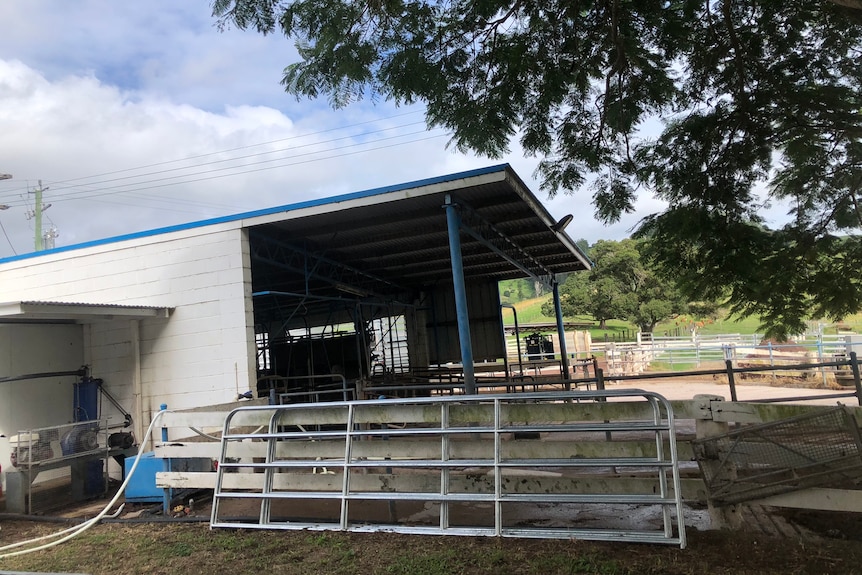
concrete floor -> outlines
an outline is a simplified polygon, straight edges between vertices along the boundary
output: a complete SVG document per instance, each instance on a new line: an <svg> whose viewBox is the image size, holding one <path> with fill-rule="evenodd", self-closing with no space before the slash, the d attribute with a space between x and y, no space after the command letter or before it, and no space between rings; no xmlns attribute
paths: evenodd
<svg viewBox="0 0 862 575"><path fill-rule="evenodd" d="M710 381L686 379L641 380L636 382L628 381L617 383L611 382L606 385L606 389L615 389L636 388L657 393L671 400L691 399L696 395L706 394L722 396L729 401L731 396L729 386L723 378L717 381ZM817 399L806 400L799 403L818 405L834 405L838 402L846 405L855 406L860 404L854 397L847 397L839 399L825 397L839 393L848 393L852 391L848 389L837 390L827 389L795 387L783 387L745 383L736 386L738 401L745 401L796 397L805 396L816 396Z"/></svg>

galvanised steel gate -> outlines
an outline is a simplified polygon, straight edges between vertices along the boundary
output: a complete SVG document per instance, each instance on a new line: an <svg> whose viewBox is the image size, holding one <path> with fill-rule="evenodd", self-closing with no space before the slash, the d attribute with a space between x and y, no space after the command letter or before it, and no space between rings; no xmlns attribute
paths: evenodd
<svg viewBox="0 0 862 575"><path fill-rule="evenodd" d="M609 390L462 396L243 407L231 411L225 420L211 518L211 527L369 531L390 531L403 533L615 540L686 545L673 414L670 402L656 393L638 390ZM610 526L602 525L602 517L611 511ZM630 517L640 518L642 525L631 525Z"/></svg>

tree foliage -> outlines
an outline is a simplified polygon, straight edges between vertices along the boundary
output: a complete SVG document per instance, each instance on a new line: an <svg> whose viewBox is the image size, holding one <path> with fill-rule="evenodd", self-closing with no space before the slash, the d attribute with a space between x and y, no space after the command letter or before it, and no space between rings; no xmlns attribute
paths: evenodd
<svg viewBox="0 0 862 575"><path fill-rule="evenodd" d="M646 188L668 204L667 209L644 220L638 233L652 238L650 255L693 299L727 297L738 314L760 314L771 335L780 337L801 328L807 314L839 317L862 308L862 279L856 268L862 254L862 193L862 0L712 0L454 0L443 2L428 0L215 0L213 7L220 23L270 33L279 29L296 40L301 60L285 68L284 87L299 97L327 96L336 108L365 97L426 103L428 124L449 128L456 148L498 157L516 136L527 154L539 156L543 189L552 194L590 184L596 216L608 223L633 210L639 189ZM790 224L770 230L761 213L771 198L791 203Z"/></svg>
<svg viewBox="0 0 862 575"><path fill-rule="evenodd" d="M536 286L533 280L525 278L500 281L499 287L501 298L504 302L513 303L532 298L537 296Z"/></svg>
<svg viewBox="0 0 862 575"><path fill-rule="evenodd" d="M673 283L657 274L641 253L645 242L628 239L619 242L601 240L590 249L589 254L595 265L589 272L571 273L560 289L560 302L564 316L589 315L600 322L600 327L604 328L607 319L620 319L632 322L643 332L652 332L659 322L689 311L689 306L680 292ZM551 303L543 307L543 312L553 315Z"/></svg>

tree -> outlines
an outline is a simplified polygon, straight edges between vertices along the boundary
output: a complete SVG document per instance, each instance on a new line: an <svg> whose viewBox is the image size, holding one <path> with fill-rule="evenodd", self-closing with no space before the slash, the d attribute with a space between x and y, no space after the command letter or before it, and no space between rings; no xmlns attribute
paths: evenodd
<svg viewBox="0 0 862 575"><path fill-rule="evenodd" d="M569 317L581 315L589 315L599 322L599 328L606 329L608 319L625 318L628 305L625 297L616 289L615 282L611 279L591 281L591 274L587 272L570 274L560 288L560 302L563 315ZM553 302L543 303L542 310L543 315L555 317Z"/></svg>
<svg viewBox="0 0 862 575"><path fill-rule="evenodd" d="M449 128L455 148L498 157L516 136L527 154L539 156L542 188L551 194L590 184L597 217L610 223L634 208L638 188L646 188L668 203L668 209L645 219L638 232L651 238L651 255L668 277L675 277L691 299L727 298L737 314L760 314L770 335L780 337L802 328L806 315L840 316L862 309L862 279L856 269L862 250L862 125L862 0L713 0L454 0L446 3L427 0L283 0L214 0L214 12L221 25L272 33L278 28L296 40L301 61L287 66L282 84L297 97L327 96L336 108L367 96L403 103L425 102L427 124ZM760 213L770 198L791 202L791 223L771 230Z"/></svg>
<svg viewBox="0 0 862 575"><path fill-rule="evenodd" d="M587 314L595 318L603 329L607 319L624 319L632 322L643 332L652 332L659 322L689 310L689 308L682 295L671 282L656 274L641 253L645 242L628 239L621 241L598 241L588 253L595 265L589 272L571 274L560 288L560 300L563 314L569 316ZM553 312L549 303L542 312Z"/></svg>
<svg viewBox="0 0 862 575"><path fill-rule="evenodd" d="M532 298L537 296L536 287L534 282L528 279L522 279L504 280L500 282L500 290L504 300L511 303L518 302L523 300Z"/></svg>

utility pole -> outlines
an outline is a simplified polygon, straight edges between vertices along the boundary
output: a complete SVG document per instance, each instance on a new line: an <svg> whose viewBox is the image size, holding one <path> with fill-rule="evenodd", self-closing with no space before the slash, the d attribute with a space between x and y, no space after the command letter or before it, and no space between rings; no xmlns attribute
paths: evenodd
<svg viewBox="0 0 862 575"><path fill-rule="evenodd" d="M42 251L43 247L42 234L42 193L43 193L41 180L38 181L38 186L35 191L35 197L34 216L35 220L34 224L35 230L35 251Z"/></svg>
<svg viewBox="0 0 862 575"><path fill-rule="evenodd" d="M42 200L42 194L49 188L42 188L42 183L40 179L38 182L38 187L34 190L35 198L35 203L34 208L31 214L34 219L34 224L35 232L34 236L35 244L34 242L35 251L41 251L44 249L42 223L42 213L52 205L50 204L43 205Z"/></svg>

